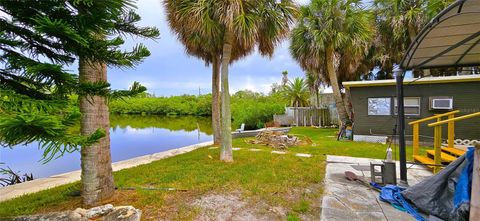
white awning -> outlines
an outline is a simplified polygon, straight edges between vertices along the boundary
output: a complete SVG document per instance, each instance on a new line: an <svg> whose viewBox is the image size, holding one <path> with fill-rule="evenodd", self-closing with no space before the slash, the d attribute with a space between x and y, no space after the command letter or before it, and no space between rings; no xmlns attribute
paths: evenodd
<svg viewBox="0 0 480 221"><path fill-rule="evenodd" d="M424 27L410 46L401 62L400 67L405 70L433 68L446 67L480 66L480 0L458 0L441 12Z"/></svg>

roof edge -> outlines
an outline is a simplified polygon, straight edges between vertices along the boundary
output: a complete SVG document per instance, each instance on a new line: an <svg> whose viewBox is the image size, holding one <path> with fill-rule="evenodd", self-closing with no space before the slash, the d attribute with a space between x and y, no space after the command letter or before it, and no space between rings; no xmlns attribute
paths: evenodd
<svg viewBox="0 0 480 221"><path fill-rule="evenodd" d="M463 76L458 76L436 77L425 77L421 78L405 79L403 82L404 85L430 84L451 83L475 82L480 82L480 75L461 75ZM362 81L350 81L342 83L345 88L358 87L362 87L385 86L392 86L396 85L396 79L390 79L388 80L384 80Z"/></svg>

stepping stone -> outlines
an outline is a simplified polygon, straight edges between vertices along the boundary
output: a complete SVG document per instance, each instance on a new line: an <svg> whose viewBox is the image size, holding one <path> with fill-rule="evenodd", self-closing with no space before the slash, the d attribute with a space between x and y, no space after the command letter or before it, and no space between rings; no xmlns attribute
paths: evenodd
<svg viewBox="0 0 480 221"><path fill-rule="evenodd" d="M286 152L282 151L273 151L270 153L279 154L286 154Z"/></svg>
<svg viewBox="0 0 480 221"><path fill-rule="evenodd" d="M232 150L241 150L243 148L232 148Z"/></svg>
<svg viewBox="0 0 480 221"><path fill-rule="evenodd" d="M300 157L304 157L309 158L313 156L310 154L297 153L295 156Z"/></svg>
<svg viewBox="0 0 480 221"><path fill-rule="evenodd" d="M209 148L207 149L218 149L220 147L214 146Z"/></svg>
<svg viewBox="0 0 480 221"><path fill-rule="evenodd" d="M261 151L263 150L259 149L251 148L253 149L249 149L249 151L253 151L256 152Z"/></svg>

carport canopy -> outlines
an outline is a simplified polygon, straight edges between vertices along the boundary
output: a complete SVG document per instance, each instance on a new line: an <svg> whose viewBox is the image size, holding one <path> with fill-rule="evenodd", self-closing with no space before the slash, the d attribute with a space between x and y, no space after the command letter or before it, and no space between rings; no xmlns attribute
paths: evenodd
<svg viewBox="0 0 480 221"><path fill-rule="evenodd" d="M400 64L400 68L404 70L422 69L426 69L448 67L463 67L480 66L480 0L458 0L442 11L423 28L409 47L405 55Z"/></svg>

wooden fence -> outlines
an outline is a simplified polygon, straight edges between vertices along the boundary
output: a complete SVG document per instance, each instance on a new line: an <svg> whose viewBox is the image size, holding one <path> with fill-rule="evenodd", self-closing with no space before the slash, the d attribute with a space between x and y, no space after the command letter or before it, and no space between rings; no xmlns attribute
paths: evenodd
<svg viewBox="0 0 480 221"><path fill-rule="evenodd" d="M329 126L338 124L338 117L336 113L336 110L332 110L327 108L305 107L286 107L286 114L282 115L274 115L274 122L281 125L288 126Z"/></svg>

